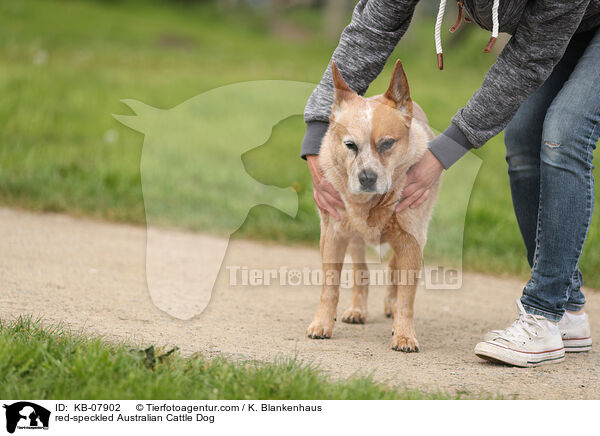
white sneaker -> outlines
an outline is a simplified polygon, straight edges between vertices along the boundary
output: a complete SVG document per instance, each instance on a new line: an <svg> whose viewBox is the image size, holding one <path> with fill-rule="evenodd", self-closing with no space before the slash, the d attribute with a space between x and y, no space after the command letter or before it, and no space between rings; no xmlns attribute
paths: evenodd
<svg viewBox="0 0 600 436"><path fill-rule="evenodd" d="M528 367L552 363L559 363L565 359L565 350L560 331L557 325L540 316L527 314L519 300L516 301L520 315L508 328L498 333L493 339L478 343L475 348L475 354L482 359L522 367Z"/></svg>
<svg viewBox="0 0 600 436"><path fill-rule="evenodd" d="M581 315L572 315L567 312L566 313L558 324L561 333L565 351L569 353L584 352L590 351L592 345L591 330L588 315L585 313Z"/></svg>
<svg viewBox="0 0 600 436"><path fill-rule="evenodd" d="M559 329L561 334L566 353L586 352L591 350L592 343L591 330L588 316L585 312L582 316L576 316L570 315L567 311L558 324ZM485 334L484 341L491 341L503 332L503 330L493 330Z"/></svg>

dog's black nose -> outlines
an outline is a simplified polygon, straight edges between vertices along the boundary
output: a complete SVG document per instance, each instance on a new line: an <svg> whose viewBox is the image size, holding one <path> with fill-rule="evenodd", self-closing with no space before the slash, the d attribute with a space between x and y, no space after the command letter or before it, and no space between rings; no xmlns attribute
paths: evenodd
<svg viewBox="0 0 600 436"><path fill-rule="evenodd" d="M369 169L365 169L360 172L358 177L360 183L363 188L370 188L374 185L377 180L377 174L373 171Z"/></svg>

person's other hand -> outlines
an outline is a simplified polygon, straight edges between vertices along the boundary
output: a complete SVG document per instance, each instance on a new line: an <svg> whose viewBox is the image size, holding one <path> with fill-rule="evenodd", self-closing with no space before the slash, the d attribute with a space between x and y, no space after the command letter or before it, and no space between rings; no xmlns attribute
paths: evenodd
<svg viewBox="0 0 600 436"><path fill-rule="evenodd" d="M442 165L431 151L427 150L422 158L414 165L410 168L407 174L407 180L406 185L402 193L402 197L396 208L397 213L408 207L415 208L419 206L425 202L430 194L431 187L439 177L444 169Z"/></svg>
<svg viewBox="0 0 600 436"><path fill-rule="evenodd" d="M306 155L309 170L311 174L313 183L313 197L317 206L322 212L326 212L332 215L335 219L339 220L340 216L336 208L346 209L339 194L333 186L325 178L319 163L319 159L318 155Z"/></svg>

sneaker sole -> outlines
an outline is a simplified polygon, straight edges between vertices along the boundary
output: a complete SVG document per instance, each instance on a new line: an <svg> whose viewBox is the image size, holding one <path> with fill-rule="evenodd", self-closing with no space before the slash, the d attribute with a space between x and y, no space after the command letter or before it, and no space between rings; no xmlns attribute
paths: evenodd
<svg viewBox="0 0 600 436"><path fill-rule="evenodd" d="M561 363L565 358L565 347L557 349L533 353L529 353L511 349L489 342L480 342L475 348L475 354L482 359L492 362L506 364L519 367L533 367L546 364Z"/></svg>
<svg viewBox="0 0 600 436"><path fill-rule="evenodd" d="M566 353L574 353L587 352L591 350L592 342L591 336L586 338L563 338L563 342Z"/></svg>

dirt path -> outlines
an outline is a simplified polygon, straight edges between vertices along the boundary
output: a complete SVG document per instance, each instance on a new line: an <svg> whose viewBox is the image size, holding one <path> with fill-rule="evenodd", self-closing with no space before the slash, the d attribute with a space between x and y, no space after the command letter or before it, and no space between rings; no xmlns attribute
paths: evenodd
<svg viewBox="0 0 600 436"><path fill-rule="evenodd" d="M296 353L300 359L318 362L335 375L347 376L357 372L372 373L376 379L431 391L467 391L473 394L500 394L522 398L600 399L600 347L596 346L591 353L567 357L563 364L530 369L516 369L483 362L472 353L473 347L486 330L506 326L515 316L514 300L519 294L522 283L518 280L497 278L478 274L464 274L462 290L453 291L419 290L416 307L416 330L423 350L417 354L403 354L390 350L391 321L382 314L383 288L373 287L370 297L368 324L360 326L337 323L332 340L317 341L306 338L305 332L318 302L319 289L315 286L228 286L229 271L222 270L208 307L202 314L188 321L175 319L161 311L153 304L146 286L145 271L146 230L142 227L104 223L56 215L41 215L0 208L0 317L7 320L25 312L40 316L50 323L60 322L91 335L104 335L111 340L179 346L185 354L199 351L211 355L221 354L236 358L268 360ZM234 240L228 249L227 264L247 265L249 256L259 266L319 267L318 251ZM600 331L600 295L588 289L588 311L592 316L594 332ZM179 240L210 247L216 237L181 233ZM349 302L350 290L342 290L339 315ZM178 296L176 304L186 306L185 298Z"/></svg>

